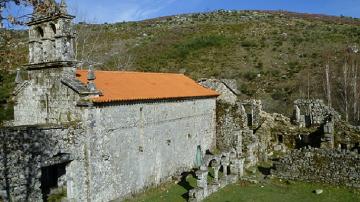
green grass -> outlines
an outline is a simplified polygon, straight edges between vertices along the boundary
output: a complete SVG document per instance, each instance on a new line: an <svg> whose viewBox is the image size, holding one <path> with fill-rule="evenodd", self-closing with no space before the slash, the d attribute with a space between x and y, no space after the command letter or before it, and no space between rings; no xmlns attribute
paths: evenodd
<svg viewBox="0 0 360 202"><path fill-rule="evenodd" d="M167 201L171 202L182 201L186 201L186 198L188 190L196 186L196 180L193 176L188 176L186 181L182 183L173 183L175 182L165 184L159 187L150 189L148 190L144 193L137 195L133 198L125 201L130 202L163 202Z"/></svg>
<svg viewBox="0 0 360 202"><path fill-rule="evenodd" d="M55 193L50 194L48 198L48 202L60 202L64 199L66 198L67 194L66 188L62 187L63 188L58 188L58 189L53 192Z"/></svg>
<svg viewBox="0 0 360 202"><path fill-rule="evenodd" d="M297 182L289 184L276 182L271 183L266 185L250 185L244 185L239 183L227 186L221 191L210 196L206 201L211 202L219 201L238 202L261 202L265 201L274 202L299 202L303 201L306 202L310 201L313 202L317 201L332 202L360 201L360 193L350 189L343 188L339 188L332 186L326 185L305 183L301 182ZM323 189L324 191L322 195L317 195L312 192L316 189Z"/></svg>
<svg viewBox="0 0 360 202"><path fill-rule="evenodd" d="M264 185L258 184L250 184L242 182L230 185L209 197L204 201L209 202L288 202L302 202L300 201L309 202L322 202L320 201L329 202L345 202L360 201L360 191L341 187L337 187L328 185L299 182L284 183L274 179L272 182ZM186 194L186 189L179 185L175 184L168 184L162 187L150 190L145 193L139 195L128 201L129 202L135 201L148 202L161 202L165 201L178 202L187 201L181 196ZM312 192L316 189L323 189L324 192L319 196ZM195 183L193 180L191 183Z"/></svg>

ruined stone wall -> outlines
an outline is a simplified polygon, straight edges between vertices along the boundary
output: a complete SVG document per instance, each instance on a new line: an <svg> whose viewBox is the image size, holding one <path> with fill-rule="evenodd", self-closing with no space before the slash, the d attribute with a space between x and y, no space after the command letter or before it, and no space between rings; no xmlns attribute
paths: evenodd
<svg viewBox="0 0 360 202"><path fill-rule="evenodd" d="M209 88L216 91L216 92L220 93L220 96L218 96L217 100L223 102L231 104L234 104L238 101L237 94L241 93L237 90L236 80L229 80L225 79L221 80L217 79L201 79L198 83L203 86L207 88Z"/></svg>
<svg viewBox="0 0 360 202"><path fill-rule="evenodd" d="M91 201L108 201L117 198L121 198L140 191L149 186L156 185L174 175L192 169L195 165L197 147L201 146L202 153L215 146L215 118L216 98L172 101L125 104L102 107L98 107L89 111L89 117L93 117L93 128L89 129L89 133L92 133L89 157L91 164L90 176L91 196Z"/></svg>
<svg viewBox="0 0 360 202"><path fill-rule="evenodd" d="M240 130L245 123L246 121L240 110L241 110L241 106L239 106L235 104L230 104L218 101L217 104L216 121L217 119L216 138L217 148L221 150L228 150L234 147L234 140L235 142L236 138L234 135L236 131Z"/></svg>
<svg viewBox="0 0 360 202"><path fill-rule="evenodd" d="M18 86L16 98L15 100L16 104L14 108L14 125L27 125L51 123L58 124L66 122L70 122L80 120L79 113L76 108L76 103L79 99L79 95L65 85L61 83L61 74L67 73L75 75L74 68L65 68L64 70L61 68L51 68L49 69L36 70L30 71L29 77L31 78Z"/></svg>
<svg viewBox="0 0 360 202"><path fill-rule="evenodd" d="M246 158L245 163L247 168L256 165L260 159L260 161L267 161L267 155L271 133L270 135L271 130L270 126L264 126L262 118L263 113L262 108L261 101L255 100L246 100L233 104L222 102L217 102L217 127L216 136L218 149L228 151L233 148L237 138L236 134L240 132L242 143L243 156Z"/></svg>
<svg viewBox="0 0 360 202"><path fill-rule="evenodd" d="M41 168L52 165L72 161L67 167L65 179L68 184L68 191L77 190L81 193L86 192L84 170L82 147L81 140L84 134L82 129L75 127L34 127L22 127L4 128L0 129L0 199L7 201L42 201L41 183L40 180L42 173ZM81 201L85 198L77 198Z"/></svg>
<svg viewBox="0 0 360 202"><path fill-rule="evenodd" d="M323 100L317 100L319 99L313 100L299 99L294 102L295 108L294 112L294 116L293 118L295 123L296 123L301 127L308 127L314 125L319 125L331 119L335 121L339 121L341 118L340 114L333 109L334 108L329 107L324 104Z"/></svg>
<svg viewBox="0 0 360 202"><path fill-rule="evenodd" d="M320 182L338 185L343 185L360 188L360 155L346 151L319 149L303 149L299 150L294 150L288 155L284 157L274 164L275 168L271 173L280 178L294 180L300 180L314 182Z"/></svg>

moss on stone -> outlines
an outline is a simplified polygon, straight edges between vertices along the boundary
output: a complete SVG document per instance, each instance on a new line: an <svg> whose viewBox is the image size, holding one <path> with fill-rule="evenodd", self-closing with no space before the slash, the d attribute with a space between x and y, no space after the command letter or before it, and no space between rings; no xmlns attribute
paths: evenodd
<svg viewBox="0 0 360 202"><path fill-rule="evenodd" d="M67 197L67 192L65 187L60 187L62 188L58 188L58 189L53 191L53 193L51 193L48 197L48 202L60 202Z"/></svg>

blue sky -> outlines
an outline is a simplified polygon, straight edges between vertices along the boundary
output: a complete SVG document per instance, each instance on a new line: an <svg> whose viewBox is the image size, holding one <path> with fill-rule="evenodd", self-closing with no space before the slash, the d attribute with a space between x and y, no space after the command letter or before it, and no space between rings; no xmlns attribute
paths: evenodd
<svg viewBox="0 0 360 202"><path fill-rule="evenodd" d="M130 21L134 21L162 16L186 13L210 11L220 9L230 9L241 10L245 9L268 10L284 10L309 13L316 13L334 15L342 15L360 18L360 0L68 0L70 12L78 17L76 21L86 21L96 23ZM17 13L16 9L12 8L11 11Z"/></svg>
<svg viewBox="0 0 360 202"><path fill-rule="evenodd" d="M247 9L272 10L285 10L309 13L317 13L333 15L342 15L360 18L360 0L68 0L69 5L73 13L79 17L79 20L87 20L101 22L108 22L131 21L183 13L199 12L210 11L220 9L234 9L238 10Z"/></svg>

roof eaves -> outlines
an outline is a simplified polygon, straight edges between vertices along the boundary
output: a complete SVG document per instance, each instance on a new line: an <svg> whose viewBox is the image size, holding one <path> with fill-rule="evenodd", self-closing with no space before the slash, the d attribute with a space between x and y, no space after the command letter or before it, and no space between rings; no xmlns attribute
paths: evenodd
<svg viewBox="0 0 360 202"><path fill-rule="evenodd" d="M221 94L211 94L213 95L208 95L190 96L173 97L153 98L144 98L126 99L110 99L102 100L98 98L95 98L91 99L93 103L104 103L123 102L138 102L145 101L143 102L154 101L159 101L174 100L193 99L200 99L217 97Z"/></svg>

